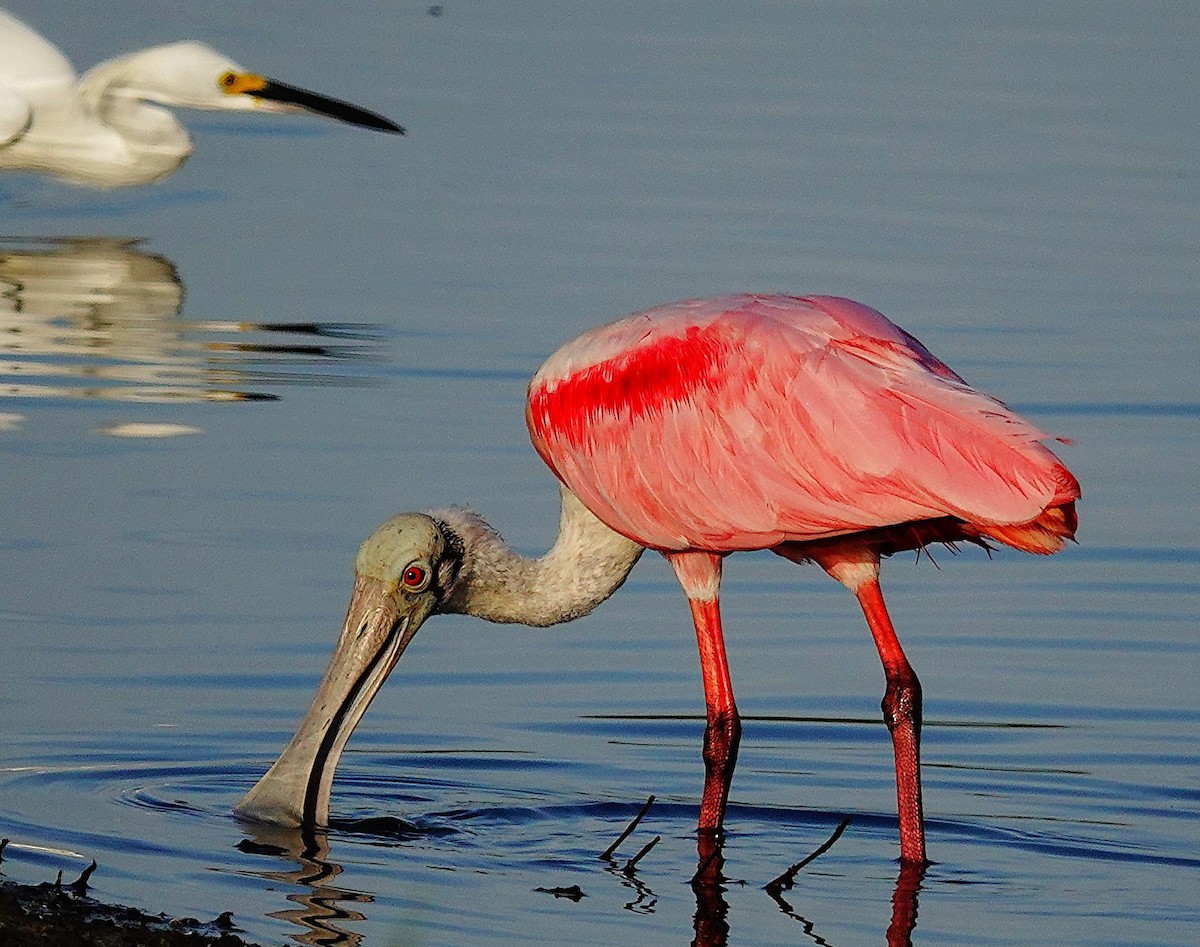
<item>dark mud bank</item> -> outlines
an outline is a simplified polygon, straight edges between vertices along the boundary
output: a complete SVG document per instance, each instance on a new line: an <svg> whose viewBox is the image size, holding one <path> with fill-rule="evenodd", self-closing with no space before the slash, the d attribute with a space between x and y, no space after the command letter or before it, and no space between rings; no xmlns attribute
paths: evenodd
<svg viewBox="0 0 1200 947"><path fill-rule="evenodd" d="M104 904L62 883L25 885L0 880L0 943L6 947L255 947L235 934L231 918L225 914L210 922L150 915L130 907Z"/></svg>

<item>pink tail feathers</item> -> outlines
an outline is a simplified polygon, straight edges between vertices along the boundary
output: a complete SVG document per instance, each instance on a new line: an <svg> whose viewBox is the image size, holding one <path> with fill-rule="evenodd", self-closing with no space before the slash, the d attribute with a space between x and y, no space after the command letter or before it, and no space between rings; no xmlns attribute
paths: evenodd
<svg viewBox="0 0 1200 947"><path fill-rule="evenodd" d="M1059 551L1068 539L1073 540L1078 526L1075 502L1081 495L1079 484L1073 475L1061 463L1056 471L1058 479L1058 489L1052 501L1037 518L1029 522L1017 524L976 524L981 533L1005 544L1026 552L1047 555Z"/></svg>

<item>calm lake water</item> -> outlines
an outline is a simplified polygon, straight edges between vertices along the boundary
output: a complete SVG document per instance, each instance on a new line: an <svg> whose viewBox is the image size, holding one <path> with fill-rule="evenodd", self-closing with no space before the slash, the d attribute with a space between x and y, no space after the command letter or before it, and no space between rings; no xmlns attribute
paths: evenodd
<svg viewBox="0 0 1200 947"><path fill-rule="evenodd" d="M344 615L356 545L391 513L458 501L476 506L524 551L545 549L557 523L557 492L523 430L523 386L544 356L583 329L656 302L746 289L850 295L883 310L973 382L1072 442L1060 451L1084 485L1079 545L1050 560L974 550L890 561L884 579L900 634L925 684L927 808L933 864L916 895L915 945L1193 945L1200 941L1200 544L1197 540L1200 108L1195 69L1200 10L1195 4L685 3L515 4L342 3L333 33L327 5L275 2L188 4L22 0L8 4L83 65L154 42L201 37L248 67L383 111L410 129L402 140L299 117L272 120L189 113L197 152L178 174L152 187L103 194L20 173L0 177L0 835L11 839L0 871L21 882L73 876L95 857L97 897L205 919L231 909L248 936L265 944L679 944L693 941L754 945L887 943L898 881L890 744L877 714L883 676L854 600L822 574L763 554L731 559L724 583L730 658L746 726L728 821L724 894L700 906L692 890L703 702L688 609L665 563L646 556L623 590L588 619L545 631L436 618L418 637L353 738L334 789L335 826L326 839L247 831L229 811L278 753L308 702ZM761 886L824 843L844 816L847 831L776 901ZM598 858L652 792L658 801L611 863ZM662 839L629 877L618 869L656 834ZM579 901L536 890L579 885Z"/></svg>

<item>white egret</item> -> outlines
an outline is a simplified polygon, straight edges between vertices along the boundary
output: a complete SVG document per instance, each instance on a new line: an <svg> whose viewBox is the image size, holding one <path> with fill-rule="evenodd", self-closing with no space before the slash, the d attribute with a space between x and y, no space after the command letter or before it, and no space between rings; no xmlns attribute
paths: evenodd
<svg viewBox="0 0 1200 947"><path fill-rule="evenodd" d="M62 52L10 13L0 9L0 168L40 171L80 185L109 188L149 183L175 172L193 149L188 132L166 107L184 107L210 110L275 112L305 110L364 127L402 135L404 129L379 114L252 73L201 43L188 41L159 46L102 62L78 78Z"/></svg>

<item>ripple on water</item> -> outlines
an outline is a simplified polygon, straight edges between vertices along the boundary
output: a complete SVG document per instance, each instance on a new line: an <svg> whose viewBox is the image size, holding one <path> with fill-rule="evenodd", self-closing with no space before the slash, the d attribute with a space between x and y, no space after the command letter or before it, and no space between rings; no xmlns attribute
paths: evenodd
<svg viewBox="0 0 1200 947"><path fill-rule="evenodd" d="M532 892L581 888L591 922L605 928L622 911L650 918L689 910L687 880L696 869L692 792L668 793L656 800L636 832L608 864L597 857L640 810L642 799L588 797L551 777L579 765L567 760L538 760L541 777L515 789L504 777L523 766L523 754L442 748L435 752L355 752L337 780L334 822L318 836L242 824L230 817L231 806L261 773L264 762L222 758L184 763L139 760L135 748L63 745L29 753L26 764L0 773L0 786L8 801L2 830L27 847L12 854L32 872L39 865L75 868L80 856L102 863L97 880L144 877L134 863L149 858L169 877L185 880L195 871L217 871L232 898L249 898L258 914L247 930L272 943L298 929L354 932L375 916L443 902L436 889L473 891L472 899L520 901ZM1086 873L1103 876L1137 863L1159 870L1197 870L1200 859L1168 855L1150 839L1121 831L1122 806L1134 807L1125 820L1145 821L1149 796L1176 800L1195 809L1196 790L1180 785L1154 788L1150 780L1094 783L1087 753L1060 759L1038 753L1037 736L1062 734L1062 726L1021 730L1034 747L1015 765L1009 751L993 753L986 736L1016 733L1007 724L975 720L971 725L933 725L932 732L953 735L969 757L960 764L930 767L931 786L938 795L983 801L977 812L935 813L928 819L931 844L944 863L932 867L924 882L923 909L935 915L943 888L972 888L980 910L996 897L1013 909L1021 896L1036 900L1039 885L1058 884L1067 864L1087 865ZM846 816L851 825L833 848L805 870L796 904L846 898L845 879L853 876L863 899L888 896L865 888L890 885L879 856L893 851L896 825L886 797L878 810L856 806L874 780L886 780L887 758L874 773L847 758L803 759L814 745L829 753L828 736L805 732L877 726L849 718L832 723L774 718L749 723L743 761L747 796L762 786L840 785L845 808L831 809L742 800L736 791L728 813L727 863L731 876L747 883L730 889L727 898L740 912L778 910L756 888L818 847ZM654 734L690 743L678 720L591 719L565 729L601 728L600 737ZM454 930L486 928L487 909L467 905ZM660 840L628 878L618 870L656 835ZM247 891L237 878L266 880L268 886ZM536 901L516 913L550 909ZM46 817L55 813L73 813L57 824ZM1011 814L996 817L996 800ZM795 909L779 918L796 924ZM1130 757L1131 769L1146 759Z"/></svg>

